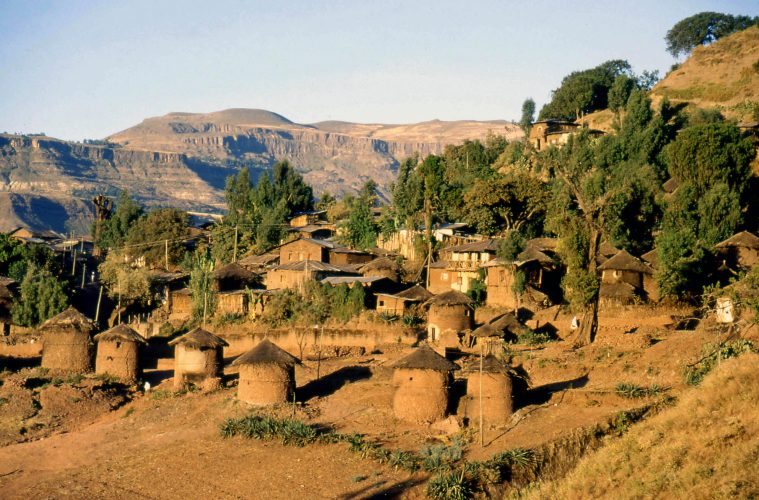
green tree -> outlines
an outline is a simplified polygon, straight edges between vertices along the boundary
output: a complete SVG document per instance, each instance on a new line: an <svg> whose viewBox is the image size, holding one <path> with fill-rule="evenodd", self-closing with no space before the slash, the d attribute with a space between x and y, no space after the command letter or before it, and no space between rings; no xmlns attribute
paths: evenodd
<svg viewBox="0 0 759 500"><path fill-rule="evenodd" d="M36 326L55 315L61 312L68 306L68 299L64 283L60 282L46 267L38 268L35 264L31 263L28 268L20 287L20 300L14 303L12 310L13 321L17 324L24 326Z"/></svg>
<svg viewBox="0 0 759 500"><path fill-rule="evenodd" d="M734 32L746 29L755 23L757 19L747 16L736 16L714 12L701 12L677 22L668 32L665 37L667 51L673 56L688 55L696 46L709 44Z"/></svg>
<svg viewBox="0 0 759 500"><path fill-rule="evenodd" d="M530 130L535 119L535 114L536 108L535 101L531 98L527 98L522 105L521 112L521 116L519 124L523 131L525 136L529 135Z"/></svg>
<svg viewBox="0 0 759 500"><path fill-rule="evenodd" d="M548 150L547 155L554 165L555 181L548 226L560 238L558 251L567 268L563 283L564 292L572 307L583 312L580 328L575 343L580 346L593 342L597 333L598 319L599 280L597 269L600 244L603 237L608 235L610 222L616 213L610 209L613 199L627 190L626 179L619 169L598 160L597 151L598 145L585 130L570 137L566 145L561 150Z"/></svg>
<svg viewBox="0 0 759 500"><path fill-rule="evenodd" d="M297 212L313 210L313 190L286 160L275 164L270 174L261 174L254 185L247 166L239 171L238 174L227 179L225 194L228 208L228 212L221 223L216 225L212 231L214 240L213 255L214 259L220 262L230 262L234 256L235 242L238 256L250 251L263 252L279 244L286 232L287 219Z"/></svg>
<svg viewBox="0 0 759 500"><path fill-rule="evenodd" d="M135 266L129 263L129 258L125 256L124 251L111 251L99 266L100 279L105 285L111 298L120 302L124 308L137 304L145 304L151 298L151 281L146 268Z"/></svg>
<svg viewBox="0 0 759 500"><path fill-rule="evenodd" d="M564 77L559 88L553 91L551 101L542 108L539 115L539 119L557 119L574 120L589 112L607 108L609 91L618 76L623 75L633 76L630 64L624 60L610 60L594 68L581 71L576 71Z"/></svg>
<svg viewBox="0 0 759 500"><path fill-rule="evenodd" d="M215 295L212 288L213 278L214 262L209 252L196 252L193 257L193 266L190 275L189 287L192 292L193 305L192 310L193 319L196 321L201 321L214 315L216 304Z"/></svg>
<svg viewBox="0 0 759 500"><path fill-rule="evenodd" d="M636 87L637 83L635 79L627 75L623 74L616 77L608 93L608 107L617 114L625 108L631 93Z"/></svg>
<svg viewBox="0 0 759 500"><path fill-rule="evenodd" d="M129 192L125 190L120 192L118 199L115 204L115 209L109 218L103 222L99 240L95 243L101 248L118 248L124 245L128 235L133 226L144 214L143 209L130 197Z"/></svg>
<svg viewBox="0 0 759 500"><path fill-rule="evenodd" d="M129 247L127 251L132 257L141 256L145 258L146 264L152 267L165 267L167 254L169 266L175 265L182 261L184 253L183 239L187 237L188 231L188 217L186 213L178 209L166 208L152 210L145 217L138 219L129 232L126 242Z"/></svg>
<svg viewBox="0 0 759 500"><path fill-rule="evenodd" d="M370 207L375 203L377 184L372 180L366 182L360 191L359 197L355 199L350 207L349 217L345 226L345 234L343 238L344 242L353 248L367 249L376 246L376 241L379 229L375 221Z"/></svg>
<svg viewBox="0 0 759 500"><path fill-rule="evenodd" d="M541 232L549 194L545 185L540 179L526 171L516 170L506 174L495 174L490 178L476 180L464 193L464 220L475 227L481 234L494 235L518 229L526 234L537 234Z"/></svg>
<svg viewBox="0 0 759 500"><path fill-rule="evenodd" d="M735 125L724 123L712 123L690 127L683 130L667 148L670 173L681 182L688 182L699 192L704 192L716 183L723 182L738 193L742 193L746 186L751 175L750 162L755 157L756 151L749 138L742 138L739 130Z"/></svg>
<svg viewBox="0 0 759 500"><path fill-rule="evenodd" d="M515 261L517 257L526 247L526 241L519 231L513 230L508 232L505 236L499 243L496 254L498 258L511 262Z"/></svg>

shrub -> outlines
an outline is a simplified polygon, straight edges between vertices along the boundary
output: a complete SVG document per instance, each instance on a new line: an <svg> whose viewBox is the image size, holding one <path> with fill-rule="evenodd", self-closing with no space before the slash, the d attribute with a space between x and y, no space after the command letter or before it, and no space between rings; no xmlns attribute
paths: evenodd
<svg viewBox="0 0 759 500"><path fill-rule="evenodd" d="M716 347L712 345L707 344L702 351L707 353L697 362L685 367L685 379L687 384L697 386L709 372L717 365L720 360L724 360L736 357L746 352L756 351L751 341L744 339L725 342Z"/></svg>
<svg viewBox="0 0 759 500"><path fill-rule="evenodd" d="M474 497L475 489L471 480L466 473L466 469L462 467L461 471L452 471L447 473L439 474L433 477L428 484L427 494L431 499L450 500L463 500Z"/></svg>
<svg viewBox="0 0 759 500"><path fill-rule="evenodd" d="M266 416L250 415L237 419L228 419L220 425L220 434L227 439L236 435L259 440L280 438L284 445L293 445L301 447L307 444L315 442L320 435L315 428L297 420L291 419L278 419Z"/></svg>

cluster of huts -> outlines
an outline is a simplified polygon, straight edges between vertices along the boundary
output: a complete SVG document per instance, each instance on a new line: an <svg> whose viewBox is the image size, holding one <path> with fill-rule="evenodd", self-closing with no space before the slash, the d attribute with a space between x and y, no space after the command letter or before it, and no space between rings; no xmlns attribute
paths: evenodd
<svg viewBox="0 0 759 500"><path fill-rule="evenodd" d="M39 329L43 340L42 367L57 373L95 373L114 377L126 383L135 383L142 377L141 352L147 341L127 325L121 324L95 335L96 325L73 307L68 309L45 322ZM395 388L393 407L395 416L401 420L430 423L441 419L448 413L453 372L461 368L427 346L423 345L394 364L393 384ZM301 361L265 338L253 348L235 359L231 365L239 367L238 399L256 405L282 404L293 401L296 386L295 368ZM190 384L209 389L220 387L224 371L223 349L229 345L223 339L201 328L196 328L168 342L174 349L174 388L182 388ZM490 423L503 422L512 412L512 381L509 366L489 354L467 368L468 392L476 407L482 406Z"/></svg>

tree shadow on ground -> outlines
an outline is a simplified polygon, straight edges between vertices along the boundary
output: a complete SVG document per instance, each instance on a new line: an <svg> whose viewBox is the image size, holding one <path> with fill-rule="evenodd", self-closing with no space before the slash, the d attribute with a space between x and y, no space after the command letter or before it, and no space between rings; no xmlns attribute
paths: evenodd
<svg viewBox="0 0 759 500"><path fill-rule="evenodd" d="M554 393L562 391L567 389L584 387L588 381L588 373L576 378L563 381L555 382L535 387L529 390L515 401L517 408L538 404L543 404L549 401Z"/></svg>
<svg viewBox="0 0 759 500"><path fill-rule="evenodd" d="M15 372L25 368L31 368L41 366L41 356L27 357L22 357L0 356L0 371L6 369L10 371Z"/></svg>
<svg viewBox="0 0 759 500"><path fill-rule="evenodd" d="M371 370L365 366L346 366L318 379L314 380L299 388L296 391L298 401L304 402L316 397L324 397L334 393L346 384L360 380L371 378Z"/></svg>
<svg viewBox="0 0 759 500"><path fill-rule="evenodd" d="M401 498L405 491L424 482L424 479L410 479L393 484L376 491L369 491L382 486L388 482L383 480L369 484L362 488L339 497L342 500L359 500L384 499Z"/></svg>

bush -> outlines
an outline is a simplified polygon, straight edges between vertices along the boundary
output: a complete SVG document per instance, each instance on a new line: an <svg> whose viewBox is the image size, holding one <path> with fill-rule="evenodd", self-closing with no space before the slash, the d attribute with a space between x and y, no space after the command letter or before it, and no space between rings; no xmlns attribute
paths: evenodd
<svg viewBox="0 0 759 500"><path fill-rule="evenodd" d="M428 484L427 493L428 497L433 499L448 500L465 500L473 497L475 490L471 480L466 473L466 469L462 467L461 471L452 471L447 473L439 474L433 477Z"/></svg>
<svg viewBox="0 0 759 500"><path fill-rule="evenodd" d="M301 447L314 442L318 439L319 435L316 429L302 422L291 419L276 419L268 416L250 415L239 419L228 419L221 424L220 431L222 437L228 438L239 434L244 437L262 440L279 438L286 445L293 445Z"/></svg>
<svg viewBox="0 0 759 500"><path fill-rule="evenodd" d="M687 384L692 385L699 385L703 379L720 361L736 357L746 352L757 352L750 340L743 339L725 342L716 347L712 345L707 344L702 351L707 353L697 362L685 367L685 379Z"/></svg>

